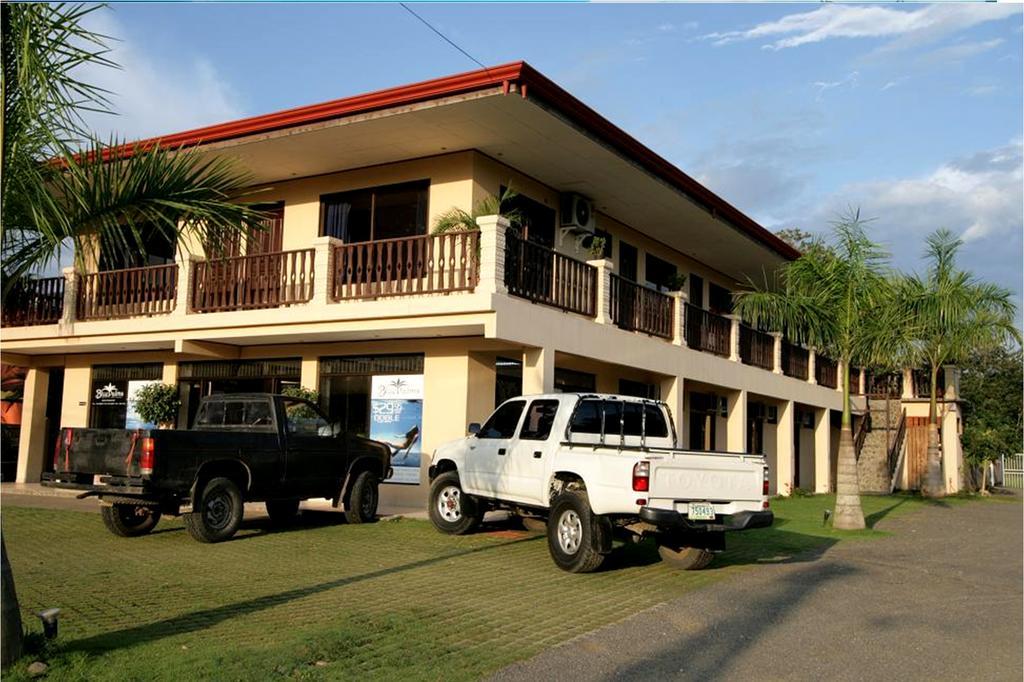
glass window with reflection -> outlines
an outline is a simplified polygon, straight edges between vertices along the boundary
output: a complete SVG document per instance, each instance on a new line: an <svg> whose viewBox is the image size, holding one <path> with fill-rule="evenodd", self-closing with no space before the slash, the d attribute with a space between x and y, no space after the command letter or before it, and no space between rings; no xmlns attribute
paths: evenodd
<svg viewBox="0 0 1024 682"><path fill-rule="evenodd" d="M558 400L535 400L530 405L520 431L520 439L544 441L548 439L558 407Z"/></svg>
<svg viewBox="0 0 1024 682"><path fill-rule="evenodd" d="M501 406L487 421L476 436L482 439L508 439L514 436L521 415L526 405L525 401L512 401Z"/></svg>
<svg viewBox="0 0 1024 682"><path fill-rule="evenodd" d="M418 181L356 190L325 195L321 196L321 234L339 239L346 243L353 243L407 237L426 234L427 228L429 180Z"/></svg>
<svg viewBox="0 0 1024 682"><path fill-rule="evenodd" d="M286 419L287 432L291 435L302 436L319 436L323 437L333 435L331 427L327 421L312 404L302 400L287 398L282 398L283 408Z"/></svg>

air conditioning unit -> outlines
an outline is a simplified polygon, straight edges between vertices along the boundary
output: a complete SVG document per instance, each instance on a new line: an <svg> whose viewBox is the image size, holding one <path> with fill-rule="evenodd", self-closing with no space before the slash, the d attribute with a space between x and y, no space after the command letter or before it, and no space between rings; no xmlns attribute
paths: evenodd
<svg viewBox="0 0 1024 682"><path fill-rule="evenodd" d="M563 230L574 233L593 233L595 229L595 220L592 201L581 195L574 193L566 193L561 195L560 206L560 223Z"/></svg>

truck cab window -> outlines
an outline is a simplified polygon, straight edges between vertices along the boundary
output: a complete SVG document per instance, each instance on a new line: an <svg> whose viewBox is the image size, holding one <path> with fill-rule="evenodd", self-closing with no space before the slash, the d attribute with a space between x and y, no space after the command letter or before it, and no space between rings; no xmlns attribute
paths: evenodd
<svg viewBox="0 0 1024 682"><path fill-rule="evenodd" d="M645 405L646 416L645 423L645 427L646 437L661 438L668 437L669 433L667 424L663 412L659 408L654 405Z"/></svg>
<svg viewBox="0 0 1024 682"><path fill-rule="evenodd" d="M555 400L536 400L531 403L519 435L520 439L544 441L549 437L554 419L557 412L559 402Z"/></svg>
<svg viewBox="0 0 1024 682"><path fill-rule="evenodd" d="M484 439L508 439L513 437L521 415L525 406L525 401L512 401L501 406L494 412L481 429L476 437Z"/></svg>
<svg viewBox="0 0 1024 682"><path fill-rule="evenodd" d="M573 416L570 429L573 433L588 434L601 434L601 407L603 401L591 400L584 400L578 406Z"/></svg>
<svg viewBox="0 0 1024 682"><path fill-rule="evenodd" d="M222 426L224 423L225 409L225 403L221 401L211 401L206 403L200 411L196 418L195 427L201 427Z"/></svg>
<svg viewBox="0 0 1024 682"><path fill-rule="evenodd" d="M332 430L329 424L311 404L305 401L285 398L283 403L288 433L292 435L307 436L332 436Z"/></svg>

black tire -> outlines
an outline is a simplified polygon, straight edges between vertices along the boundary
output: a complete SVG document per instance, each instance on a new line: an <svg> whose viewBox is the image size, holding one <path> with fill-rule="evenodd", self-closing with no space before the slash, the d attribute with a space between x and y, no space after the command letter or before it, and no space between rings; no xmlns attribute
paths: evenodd
<svg viewBox="0 0 1024 682"><path fill-rule="evenodd" d="M431 485L428 507L429 517L436 529L443 533L453 535L464 535L476 530L483 518L483 511L477 501L471 496L463 493L457 471L451 471L442 474L435 479Z"/></svg>
<svg viewBox="0 0 1024 682"><path fill-rule="evenodd" d="M214 543L229 539L238 531L243 515L243 500L238 487L230 478L218 477L210 480L197 495L198 502L193 501L193 511L185 516L185 524L192 537L199 542Z"/></svg>
<svg viewBox="0 0 1024 682"><path fill-rule="evenodd" d="M161 516L159 509L140 505L117 503L101 506L101 517L108 530L115 535L122 537L135 537L147 534L155 528Z"/></svg>
<svg viewBox="0 0 1024 682"><path fill-rule="evenodd" d="M714 559L714 554L708 550L694 547L679 547L678 549L659 543L658 551L662 561L673 568L680 570L699 570L705 568Z"/></svg>
<svg viewBox="0 0 1024 682"><path fill-rule="evenodd" d="M265 503L266 510L271 522L277 525L285 525L293 523L298 514L300 501L296 498L291 499L267 500Z"/></svg>
<svg viewBox="0 0 1024 682"><path fill-rule="evenodd" d="M605 556L601 551L602 547L610 546L608 525L592 512L586 493L581 491L565 491L556 497L551 507L547 525L547 534L549 551L553 560L558 567L571 573L585 573L597 570L603 563Z"/></svg>
<svg viewBox="0 0 1024 682"><path fill-rule="evenodd" d="M358 474L352 484L345 505L345 516L348 523L353 524L369 523L376 519L379 497L379 479L375 473L368 471L363 471Z"/></svg>

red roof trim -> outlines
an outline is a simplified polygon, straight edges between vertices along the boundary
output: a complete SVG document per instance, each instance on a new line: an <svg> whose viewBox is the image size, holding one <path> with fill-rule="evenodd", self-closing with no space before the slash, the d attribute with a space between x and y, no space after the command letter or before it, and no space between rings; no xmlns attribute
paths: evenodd
<svg viewBox="0 0 1024 682"><path fill-rule="evenodd" d="M582 127L605 141L618 151L703 204L716 215L732 223L755 239L788 259L799 258L800 252L631 136L524 62L520 61L308 106L300 107L140 141L106 152L129 155L137 150L150 148L156 144L167 147L195 146L329 120L334 118L500 86L507 92L510 83L519 83L522 92L545 101Z"/></svg>

